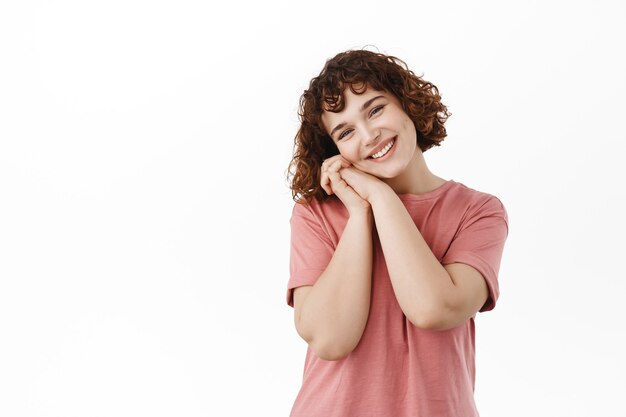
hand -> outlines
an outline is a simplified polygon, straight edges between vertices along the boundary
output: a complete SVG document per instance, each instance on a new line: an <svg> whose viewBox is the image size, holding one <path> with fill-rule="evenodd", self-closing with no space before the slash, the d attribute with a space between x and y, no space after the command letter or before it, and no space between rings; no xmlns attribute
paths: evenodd
<svg viewBox="0 0 626 417"><path fill-rule="evenodd" d="M341 177L340 172L346 161L336 157L332 165L322 166L323 177L327 179L327 184L323 186L323 187L328 194L335 194L342 202L347 209L350 215L359 214L370 211L371 207L368 201L364 199L351 187L347 184L345 180Z"/></svg>
<svg viewBox="0 0 626 417"><path fill-rule="evenodd" d="M328 174L328 169L337 161L341 161L341 168L343 168L351 166L351 163L339 154L327 159L322 163L320 179L320 185L328 195L332 195L334 193L331 186L330 182L330 178Z"/></svg>
<svg viewBox="0 0 626 417"><path fill-rule="evenodd" d="M341 177L359 196L367 201L371 204L373 203L373 198L385 187L389 187L387 184L377 177L373 175L364 172L359 169L352 166L339 169L339 174Z"/></svg>

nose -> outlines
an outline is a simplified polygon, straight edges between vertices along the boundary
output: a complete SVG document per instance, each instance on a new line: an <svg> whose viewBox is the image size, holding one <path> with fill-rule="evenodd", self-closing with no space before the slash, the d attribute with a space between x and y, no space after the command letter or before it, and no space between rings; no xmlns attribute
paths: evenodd
<svg viewBox="0 0 626 417"><path fill-rule="evenodd" d="M380 139L381 134L380 133L380 129L372 127L364 127L363 135L365 143L366 146L369 147L375 145Z"/></svg>

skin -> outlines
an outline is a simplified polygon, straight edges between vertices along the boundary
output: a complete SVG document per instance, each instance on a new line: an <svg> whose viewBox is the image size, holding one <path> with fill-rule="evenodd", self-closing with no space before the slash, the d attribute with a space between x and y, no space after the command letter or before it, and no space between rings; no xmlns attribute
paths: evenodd
<svg viewBox="0 0 626 417"><path fill-rule="evenodd" d="M346 176L352 179L355 186L359 187L358 194L366 200L375 189L381 186L381 182L388 185L398 194L422 194L437 188L447 181L434 175L428 170L421 150L417 145L417 137L413 122L404 111L398 99L392 94L371 89L360 95L354 94L350 89L346 89L345 94L346 106L341 113L325 112L322 116L322 122L336 144L340 154L325 161L322 167L321 185L329 195L334 193L327 170L340 169L340 178L345 180ZM393 154L384 161L378 161L367 157L382 144L395 138ZM341 160L341 167L332 165ZM344 125L339 130L334 129L339 125ZM369 105L361 110L363 104Z"/></svg>
<svg viewBox="0 0 626 417"><path fill-rule="evenodd" d="M321 185L328 194L335 194L345 205L351 218L359 219L368 214L372 216L379 236L395 295L406 317L417 327L435 330L444 330L457 326L475 315L487 300L488 292L486 282L480 273L471 266L460 263L441 265L428 246L397 195L404 194L423 194L442 186L447 181L429 172L422 151L417 145L415 127L394 94L369 88L359 96L348 89L344 90L345 106L340 113L324 112L322 119L323 125L337 146L339 153L322 164ZM296 317L307 303L321 303L321 298L306 298L317 285L298 287L293 294ZM388 155L379 162L368 157L392 139L396 142ZM309 334L313 334L314 311L309 311ZM334 359L344 357L350 351L335 349Z"/></svg>

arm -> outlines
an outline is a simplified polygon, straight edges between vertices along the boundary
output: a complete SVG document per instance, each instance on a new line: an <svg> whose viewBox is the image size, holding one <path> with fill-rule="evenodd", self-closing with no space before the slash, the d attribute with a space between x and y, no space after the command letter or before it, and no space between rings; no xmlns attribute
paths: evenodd
<svg viewBox="0 0 626 417"><path fill-rule="evenodd" d="M326 269L313 286L298 287L294 292L294 318L297 331L319 358L327 360L336 360L345 357L356 347L363 333L368 317L370 301L372 262L372 215L369 209L359 214L351 214L331 260Z"/></svg>
<svg viewBox="0 0 626 417"><path fill-rule="evenodd" d="M321 174L321 184L328 194L335 194L342 202L348 211L349 219L331 259L326 268L313 286L294 290L294 302L296 327L299 333L319 358L330 360L336 360L345 357L358 345L366 324L369 312L372 264L372 238L373 218L370 204L356 193L339 175L339 168L349 165L339 155L326 161Z"/></svg>
<svg viewBox="0 0 626 417"><path fill-rule="evenodd" d="M393 288L401 308L409 320L416 326L422 328L442 330L454 327L473 316L485 302L488 296L488 290L485 280L477 270L467 265L459 263L442 266L425 241L399 198L389 186L382 184L369 198Z"/></svg>

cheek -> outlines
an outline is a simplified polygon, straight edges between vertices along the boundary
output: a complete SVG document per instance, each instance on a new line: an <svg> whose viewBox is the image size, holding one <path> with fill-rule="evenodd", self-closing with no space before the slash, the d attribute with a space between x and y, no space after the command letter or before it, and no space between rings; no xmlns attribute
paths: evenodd
<svg viewBox="0 0 626 417"><path fill-rule="evenodd" d="M406 115L405 115L402 120L402 127L404 130L415 129L415 127L411 119Z"/></svg>
<svg viewBox="0 0 626 417"><path fill-rule="evenodd" d="M357 150L354 149L348 146L339 146L338 149L342 157L351 162L354 163L356 159L358 154Z"/></svg>
<svg viewBox="0 0 626 417"><path fill-rule="evenodd" d="M407 116L408 117L405 117L402 124L402 128L407 135L415 140L415 142L417 141L417 137L416 128L412 120Z"/></svg>

